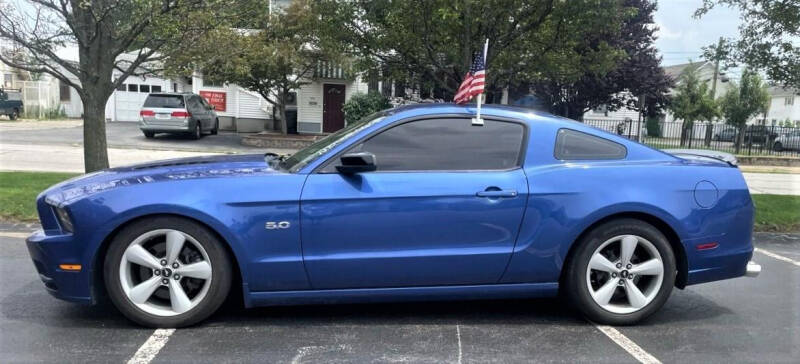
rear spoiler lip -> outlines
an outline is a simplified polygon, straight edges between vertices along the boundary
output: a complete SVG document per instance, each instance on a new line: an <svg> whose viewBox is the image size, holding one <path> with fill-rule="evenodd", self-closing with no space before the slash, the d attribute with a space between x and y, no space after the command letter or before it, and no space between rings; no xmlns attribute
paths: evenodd
<svg viewBox="0 0 800 364"><path fill-rule="evenodd" d="M689 156L693 156L712 159L720 161L725 163L733 167L738 167L738 162L737 158L733 155L728 153L709 150L695 149L665 149L661 151L680 158L681 155Z"/></svg>

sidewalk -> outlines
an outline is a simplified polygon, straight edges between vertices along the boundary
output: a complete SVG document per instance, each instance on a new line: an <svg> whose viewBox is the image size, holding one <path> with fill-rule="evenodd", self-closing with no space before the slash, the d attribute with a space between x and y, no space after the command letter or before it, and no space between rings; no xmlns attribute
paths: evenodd
<svg viewBox="0 0 800 364"><path fill-rule="evenodd" d="M752 194L767 194L790 195L800 195L800 174L788 174L766 173L743 173L745 179Z"/></svg>

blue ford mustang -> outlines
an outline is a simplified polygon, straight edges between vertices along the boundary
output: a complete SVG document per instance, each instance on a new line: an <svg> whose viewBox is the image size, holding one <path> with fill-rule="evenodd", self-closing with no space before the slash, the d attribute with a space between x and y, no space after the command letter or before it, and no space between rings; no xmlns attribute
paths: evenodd
<svg viewBox="0 0 800 364"><path fill-rule="evenodd" d="M288 157L273 155L217 156L172 160L105 170L60 183L43 192L36 201L43 229L28 238L27 247L46 289L59 299L92 304L105 294L125 316L140 324L159 327L192 325L211 315L229 295L243 295L246 306L317 303L553 296L560 292L593 321L630 325L662 307L674 287L757 274L760 267L751 263L753 207L745 181L737 167L715 158L686 155L677 157L573 121L526 110L486 105L482 123L473 120L475 108L445 104L397 108L376 114L349 126Z"/></svg>

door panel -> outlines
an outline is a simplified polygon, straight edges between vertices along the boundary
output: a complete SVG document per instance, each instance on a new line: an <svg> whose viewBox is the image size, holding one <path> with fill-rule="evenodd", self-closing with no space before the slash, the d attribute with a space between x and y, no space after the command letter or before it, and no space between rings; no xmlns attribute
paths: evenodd
<svg viewBox="0 0 800 364"><path fill-rule="evenodd" d="M345 85L327 84L323 84L323 132L329 133L334 132L344 127L344 114L342 108L345 101Z"/></svg>
<svg viewBox="0 0 800 364"><path fill-rule="evenodd" d="M301 199L302 242L305 264L314 289L338 288L423 286L496 283L504 272L515 242L528 194L527 180L521 168L508 171L469 172L382 172L345 176L338 174L311 174L306 182Z"/></svg>

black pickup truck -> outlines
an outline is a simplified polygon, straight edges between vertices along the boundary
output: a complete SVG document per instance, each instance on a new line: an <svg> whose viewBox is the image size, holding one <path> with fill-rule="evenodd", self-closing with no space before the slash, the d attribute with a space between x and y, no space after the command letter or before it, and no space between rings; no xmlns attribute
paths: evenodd
<svg viewBox="0 0 800 364"><path fill-rule="evenodd" d="M22 112L24 106L21 97L21 93L16 90L10 90L0 89L0 115L6 115L12 120L17 119Z"/></svg>

